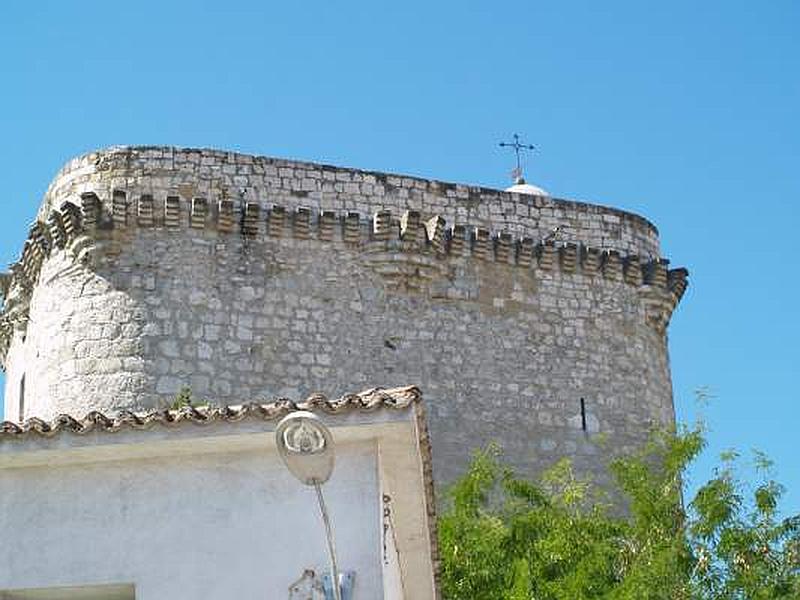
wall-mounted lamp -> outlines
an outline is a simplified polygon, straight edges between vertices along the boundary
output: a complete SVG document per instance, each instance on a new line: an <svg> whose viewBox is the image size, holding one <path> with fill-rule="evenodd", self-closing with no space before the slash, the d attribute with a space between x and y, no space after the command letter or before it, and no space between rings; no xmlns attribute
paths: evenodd
<svg viewBox="0 0 800 600"><path fill-rule="evenodd" d="M332 585L334 600L342 600L340 579L337 563L333 533L322 490L322 484L328 481L333 471L335 460L335 454L333 438L329 430L314 413L304 411L296 411L283 418L276 427L276 442L281 457L292 475L305 485L313 486L315 489L328 544L330 562L331 580L339 585Z"/></svg>

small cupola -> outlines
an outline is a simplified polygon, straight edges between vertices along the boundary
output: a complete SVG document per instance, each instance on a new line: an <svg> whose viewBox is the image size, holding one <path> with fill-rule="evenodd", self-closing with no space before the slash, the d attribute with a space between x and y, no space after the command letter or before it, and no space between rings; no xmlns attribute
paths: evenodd
<svg viewBox="0 0 800 600"><path fill-rule="evenodd" d="M527 183L523 176L516 177L514 185L504 190L507 192L539 196L548 197L551 195L545 190L537 186Z"/></svg>

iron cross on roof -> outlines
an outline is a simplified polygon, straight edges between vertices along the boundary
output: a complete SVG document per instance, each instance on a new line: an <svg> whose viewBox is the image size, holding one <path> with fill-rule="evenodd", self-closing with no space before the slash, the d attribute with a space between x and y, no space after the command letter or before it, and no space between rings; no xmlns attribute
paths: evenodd
<svg viewBox="0 0 800 600"><path fill-rule="evenodd" d="M520 157L521 151L528 150L535 150L534 146L529 144L525 144L520 141L520 137L517 133L513 134L514 142L500 142L499 146L504 148L508 147L514 150L516 157L516 167L512 172L512 177L515 183L524 183L524 180L522 176L521 162Z"/></svg>

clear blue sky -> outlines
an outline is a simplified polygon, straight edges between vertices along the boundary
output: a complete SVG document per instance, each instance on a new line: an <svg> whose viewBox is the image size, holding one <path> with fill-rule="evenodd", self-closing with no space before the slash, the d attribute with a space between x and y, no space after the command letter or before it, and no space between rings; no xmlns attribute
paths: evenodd
<svg viewBox="0 0 800 600"><path fill-rule="evenodd" d="M761 448L777 461L777 476L790 487L785 510L800 512L800 387L795 380L800 365L798 303L800 284L796 242L800 226L800 5L794 0L749 1L729 0L652 2L624 1L365 2L170 1L104 2L5 2L0 10L0 178L3 196L0 220L0 263L14 261L42 193L61 164L75 154L113 144L166 144L217 147L502 187L513 160L495 146L518 130L540 148L527 163L528 178L559 196L610 204L646 215L660 227L665 255L691 271L691 286L673 321L669 336L679 418L694 419L693 389L706 385L717 395L706 412L710 427L710 456L697 466L697 479L707 474L719 450Z"/></svg>

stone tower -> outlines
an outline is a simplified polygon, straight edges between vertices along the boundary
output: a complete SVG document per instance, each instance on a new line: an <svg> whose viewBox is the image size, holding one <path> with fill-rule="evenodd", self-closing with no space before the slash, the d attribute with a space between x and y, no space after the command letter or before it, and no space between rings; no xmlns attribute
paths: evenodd
<svg viewBox="0 0 800 600"><path fill-rule="evenodd" d="M654 424L670 424L674 418L666 336L668 322L687 285L687 270L670 268L660 254L657 229L641 217L615 209L526 193L507 192L422 179L218 151L159 147L116 147L72 159L51 183L19 260L2 279L5 300L0 327L0 353L6 372L6 419L51 418L61 413L115 412L167 406L184 385L198 398L226 405L279 396L301 397L318 390L334 396L353 389L414 383L423 389L428 407L437 479L448 480L460 472L474 447L497 440L515 464L533 471L561 456L571 456L581 470L602 472L603 457L593 440L599 432L618 450L638 446Z"/></svg>

